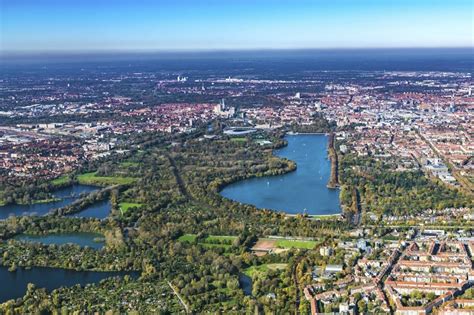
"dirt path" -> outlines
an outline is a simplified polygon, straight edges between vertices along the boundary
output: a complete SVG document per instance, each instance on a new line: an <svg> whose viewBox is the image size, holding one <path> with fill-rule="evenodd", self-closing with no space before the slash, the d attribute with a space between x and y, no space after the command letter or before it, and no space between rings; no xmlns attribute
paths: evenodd
<svg viewBox="0 0 474 315"><path fill-rule="evenodd" d="M188 305L187 305L181 297L180 295L171 283L170 281L167 281L168 285L169 285L173 292L177 297L185 309L186 313L190 313Z"/></svg>

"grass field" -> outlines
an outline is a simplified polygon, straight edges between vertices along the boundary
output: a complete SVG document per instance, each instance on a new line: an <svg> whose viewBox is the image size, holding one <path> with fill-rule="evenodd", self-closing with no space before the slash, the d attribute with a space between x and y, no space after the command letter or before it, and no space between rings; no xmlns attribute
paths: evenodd
<svg viewBox="0 0 474 315"><path fill-rule="evenodd" d="M229 248L233 245L227 243L232 242L238 237L234 236L226 236L214 235L210 235L204 239L199 241L199 244L209 248L214 247ZM185 234L178 238L179 241L186 242L194 242L198 236L194 234Z"/></svg>
<svg viewBox="0 0 474 315"><path fill-rule="evenodd" d="M312 249L316 246L317 242L316 241L312 241L292 240L277 240L276 243L276 247L283 248L291 248L308 249Z"/></svg>
<svg viewBox="0 0 474 315"><path fill-rule="evenodd" d="M85 174L78 175L78 179L79 183L83 184L96 185L123 185L130 184L136 181L137 180L136 178L115 176L111 177L96 176L96 172L91 172L89 173L83 173Z"/></svg>
<svg viewBox="0 0 474 315"><path fill-rule="evenodd" d="M134 207L138 208L144 205L140 203L122 202L120 204L119 202L119 207L122 213L124 213L128 211L129 209Z"/></svg>
<svg viewBox="0 0 474 315"><path fill-rule="evenodd" d="M256 266L252 266L244 270L244 273L250 277L252 277L255 275L259 274L264 273L270 270L282 270L286 268L287 264L285 263L273 263L269 264L264 264Z"/></svg>
<svg viewBox="0 0 474 315"><path fill-rule="evenodd" d="M196 239L198 237L194 234L185 234L178 238L179 241L188 242L194 242Z"/></svg>
<svg viewBox="0 0 474 315"><path fill-rule="evenodd" d="M63 175L51 181L51 184L57 186L65 184L69 182L70 180L68 176L67 175Z"/></svg>
<svg viewBox="0 0 474 315"><path fill-rule="evenodd" d="M313 249L315 245L316 247L316 242L314 241L308 241L290 240L279 240L276 242L276 246L282 248L298 248Z"/></svg>

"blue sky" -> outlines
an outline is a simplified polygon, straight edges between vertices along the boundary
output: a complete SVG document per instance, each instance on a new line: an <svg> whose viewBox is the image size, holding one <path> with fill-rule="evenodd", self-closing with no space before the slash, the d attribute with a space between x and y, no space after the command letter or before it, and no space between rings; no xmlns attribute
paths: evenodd
<svg viewBox="0 0 474 315"><path fill-rule="evenodd" d="M171 50L327 48L413 47L472 47L474 35L473 24L474 9L472 0L225 0L0 0L0 49L4 51L83 50Z"/></svg>

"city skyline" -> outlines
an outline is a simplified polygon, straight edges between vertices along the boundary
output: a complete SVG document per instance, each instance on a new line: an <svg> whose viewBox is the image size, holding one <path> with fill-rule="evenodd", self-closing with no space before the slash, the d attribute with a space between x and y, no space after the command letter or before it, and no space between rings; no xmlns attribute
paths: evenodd
<svg viewBox="0 0 474 315"><path fill-rule="evenodd" d="M330 1L323 0L313 1L260 0L256 1L216 1L212 0L196 1L142 1L138 3L122 0L114 1L113 6L110 1L82 1L78 3L67 3L55 0L35 1L28 0L14 1L2 1L0 29L1 35L0 50L4 52L79 51L139 51L216 50L293 49L359 48L430 47L472 47L472 5L470 1L459 0L451 1L380 1L364 0L355 2L346 0Z"/></svg>

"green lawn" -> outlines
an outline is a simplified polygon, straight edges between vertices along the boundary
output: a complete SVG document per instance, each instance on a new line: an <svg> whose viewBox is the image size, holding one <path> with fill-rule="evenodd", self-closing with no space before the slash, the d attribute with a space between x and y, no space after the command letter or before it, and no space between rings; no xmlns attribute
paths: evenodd
<svg viewBox="0 0 474 315"><path fill-rule="evenodd" d="M70 179L67 175L63 175L51 181L51 184L57 186L65 184L69 182L70 180Z"/></svg>
<svg viewBox="0 0 474 315"><path fill-rule="evenodd" d="M196 239L198 237L194 234L185 234L178 238L179 241L188 242L194 242Z"/></svg>
<svg viewBox="0 0 474 315"><path fill-rule="evenodd" d="M120 204L119 202L119 207L122 213L124 213L128 211L129 209L134 207L139 208L144 205L140 203L125 202L121 202Z"/></svg>
<svg viewBox="0 0 474 315"><path fill-rule="evenodd" d="M250 277L252 277L255 275L259 274L264 273L270 270L282 270L286 268L287 264L285 263L272 263L268 264L264 264L256 266L252 266L244 270L244 273Z"/></svg>
<svg viewBox="0 0 474 315"><path fill-rule="evenodd" d="M118 176L108 177L100 176L96 176L96 172L89 172L91 173L86 173L78 175L78 179L79 183L83 184L96 185L123 185L130 184L136 181L138 179L131 177L124 177Z"/></svg>
<svg viewBox="0 0 474 315"><path fill-rule="evenodd" d="M312 249L316 246L317 242L316 241L312 241L292 240L277 240L276 245L277 247L284 248L293 248L308 249Z"/></svg>

